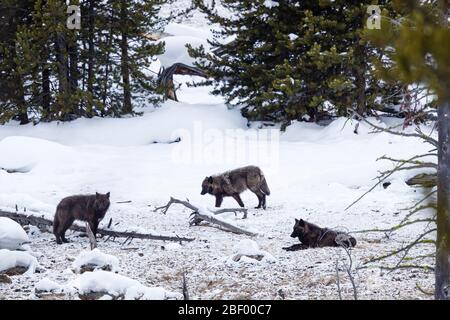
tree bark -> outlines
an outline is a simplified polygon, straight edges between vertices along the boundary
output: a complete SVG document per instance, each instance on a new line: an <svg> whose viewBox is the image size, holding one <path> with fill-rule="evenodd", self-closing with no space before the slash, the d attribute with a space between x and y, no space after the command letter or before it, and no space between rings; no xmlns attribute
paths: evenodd
<svg viewBox="0 0 450 320"><path fill-rule="evenodd" d="M130 80L129 60L128 51L128 28L127 24L128 14L127 3L125 0L121 0L120 23L122 24L121 45L121 69L123 85L123 103L122 114L128 114L132 113L131 95Z"/></svg>
<svg viewBox="0 0 450 320"><path fill-rule="evenodd" d="M67 43L65 35L61 32L57 32L56 35L55 48L56 46L56 56L58 71L59 93L61 97L62 101L62 106L65 111L67 111L70 106L70 95L69 91L68 70L67 47ZM70 112L65 112L63 113L66 114L71 113L71 109Z"/></svg>
<svg viewBox="0 0 450 320"><path fill-rule="evenodd" d="M355 50L356 60L357 62L354 70L355 70L354 74L355 78L356 92L356 102L357 104L356 109L358 113L363 116L367 113L366 100L366 75L365 75L367 67L367 63L365 58L366 56L363 48L361 48L361 45L357 45L357 47Z"/></svg>
<svg viewBox="0 0 450 320"><path fill-rule="evenodd" d="M70 41L70 45L68 46L69 56L69 89L70 95L75 94L78 88L78 83L80 75L78 68L78 46L76 38ZM79 107L78 102L73 101L72 110L73 108L74 113L81 117L83 115L83 111Z"/></svg>
<svg viewBox="0 0 450 320"><path fill-rule="evenodd" d="M438 108L438 128L439 134L438 157L437 208L437 230L436 253L435 286L435 298L439 300L450 300L450 102L449 100Z"/></svg>
<svg viewBox="0 0 450 320"><path fill-rule="evenodd" d="M88 17L88 28L89 32L88 41L88 64L87 91L93 94L94 72L94 62L95 56L94 58L95 53L94 42L94 30L95 26L94 13L94 9L95 1L93 0L89 0Z"/></svg>
<svg viewBox="0 0 450 320"><path fill-rule="evenodd" d="M48 119L50 115L50 97L51 99L50 92L50 71L46 63L46 61L43 65L42 76L42 107L44 111L44 118Z"/></svg>

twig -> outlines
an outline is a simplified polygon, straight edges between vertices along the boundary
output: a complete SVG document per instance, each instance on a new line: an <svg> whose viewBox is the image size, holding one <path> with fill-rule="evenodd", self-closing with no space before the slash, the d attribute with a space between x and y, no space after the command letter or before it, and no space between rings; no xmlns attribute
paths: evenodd
<svg viewBox="0 0 450 320"><path fill-rule="evenodd" d="M184 300L190 300L189 298L189 294L186 280L185 273L183 270L183 282L182 287Z"/></svg>

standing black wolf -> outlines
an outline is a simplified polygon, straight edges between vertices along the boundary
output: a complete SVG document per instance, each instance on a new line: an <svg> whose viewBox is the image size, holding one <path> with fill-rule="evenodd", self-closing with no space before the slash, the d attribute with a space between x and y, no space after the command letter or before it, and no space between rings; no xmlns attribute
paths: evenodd
<svg viewBox="0 0 450 320"><path fill-rule="evenodd" d="M216 175L207 177L203 181L201 194L204 195L208 193L216 197L215 207L220 207L224 197L233 197L238 202L239 206L244 207L244 205L239 194L248 189L255 193L258 198L258 205L256 208L262 208L266 209L266 196L270 195L270 191L263 173L259 167L253 166L247 166Z"/></svg>
<svg viewBox="0 0 450 320"><path fill-rule="evenodd" d="M65 233L70 227L75 220L87 221L95 237L99 222L103 219L110 205L110 192L106 194L101 194L97 193L94 195L77 195L64 198L58 205L56 211L53 224L53 232L56 237L56 242L61 245L64 242L68 242L65 237Z"/></svg>

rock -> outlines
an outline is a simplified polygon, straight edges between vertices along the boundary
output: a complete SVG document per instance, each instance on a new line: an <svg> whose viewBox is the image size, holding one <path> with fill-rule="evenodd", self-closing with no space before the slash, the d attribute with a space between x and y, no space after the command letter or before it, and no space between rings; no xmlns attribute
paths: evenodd
<svg viewBox="0 0 450 320"><path fill-rule="evenodd" d="M12 276L21 275L25 273L28 269L29 268L22 267L18 266L20 267L15 267L4 270L1 272L3 275Z"/></svg>
<svg viewBox="0 0 450 320"><path fill-rule="evenodd" d="M13 283L12 282L12 281L8 275L4 274L0 274L0 283L9 284Z"/></svg>
<svg viewBox="0 0 450 320"><path fill-rule="evenodd" d="M101 270L108 271L112 271L112 269L110 265L107 265L100 267L96 265L91 264L87 264L80 267L79 273L81 274L85 272L91 272L95 270Z"/></svg>
<svg viewBox="0 0 450 320"><path fill-rule="evenodd" d="M123 296L118 297L114 297L108 294L108 292L89 292L91 293L79 294L79 298L82 300L98 300L102 298L106 295L110 296L113 299L111 300L116 300L119 298L123 299Z"/></svg>

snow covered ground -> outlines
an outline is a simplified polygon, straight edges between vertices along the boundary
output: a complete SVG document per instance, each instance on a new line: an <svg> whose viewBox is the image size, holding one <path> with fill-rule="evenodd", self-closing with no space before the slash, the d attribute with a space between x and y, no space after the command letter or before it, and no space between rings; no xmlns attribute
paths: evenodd
<svg viewBox="0 0 450 320"><path fill-rule="evenodd" d="M23 173L9 173L0 169L0 209L11 210L26 208L27 212L52 219L57 203L66 195L111 191L112 205L100 227L112 218L114 229L192 237L197 240L178 246L156 241L135 240L130 244L100 240L98 245L102 252L116 256L121 262L122 274L149 286L160 286L175 292L181 292L182 273L185 272L192 298L204 299L253 298L319 299L324 298L337 298L335 263L338 256L344 257L340 249L330 248L288 252L281 249L298 241L289 237L295 218L301 218L323 226L351 231L390 226L403 217L407 208L422 197L422 193L405 185L405 173L394 176L388 189L379 187L346 212L347 206L372 186L378 170L389 169L393 164L375 160L383 155L401 158L427 151L428 147L419 141L385 134L370 134L367 127L361 123L358 136L353 133L354 125L341 118L326 127L303 123L294 124L284 133L247 129L246 123L237 110L229 110L222 104L194 104L168 102L160 108L147 110L142 117L119 119L83 119L68 123L56 123L22 126L13 123L0 127L0 167L8 169L25 168ZM250 163L260 166L265 173L271 190L266 211L254 209L257 199L250 191L243 194L243 202L250 208L248 219L226 213L222 218L259 234L254 240L261 249L275 258L254 263L227 264L228 258L236 253L236 245L249 237L230 233L208 226L188 227L189 210L174 205L165 216L152 210L162 205L172 196L206 207L214 206L214 197L200 195L202 179L206 176ZM88 240L69 233L70 244L57 246L52 234L33 231L30 246L45 271L27 277L15 276L12 284L0 284L0 298L32 298L35 284L44 277L63 284L76 277L70 269L75 258L88 247ZM433 273L407 271L383 272L378 269L358 270L357 278L360 297L369 299L388 298L427 298L414 287L417 282L424 288L431 288ZM421 231L418 227L411 227L407 232L379 241L380 235L355 235L359 243L353 251L356 265L378 253L387 252ZM351 298L350 283L341 271L345 298ZM223 207L237 207L233 199L225 199ZM180 143L166 143L180 137ZM122 201L133 201L129 203L117 204Z"/></svg>
<svg viewBox="0 0 450 320"><path fill-rule="evenodd" d="M208 88L189 88L184 84L195 79L177 76L176 81L183 84L178 96L182 102L165 102L161 108L142 107L143 117L115 119L81 119L68 123L46 123L22 126L12 123L0 127L0 168L21 171L15 174L0 169L0 209L12 211L16 209L52 219L58 202L67 195L111 192L112 205L100 227L105 227L111 217L113 229L192 237L195 241L178 245L159 241L137 240L124 245L122 240L104 242L101 238L97 247L104 253L118 257L122 276L134 279L146 287L162 287L171 292L181 293L182 276L185 272L191 299L337 299L336 272L336 259L346 259L342 249L327 248L288 252L281 249L299 241L289 237L296 217L323 226L351 231L390 227L407 213L406 209L422 198L424 194L404 184L405 178L415 172L403 172L391 177L389 188L378 187L348 211L343 210L372 186L379 170L392 169L392 163L375 160L382 155L403 158L428 151L429 147L416 139L409 139L384 133L372 134L366 125L360 124L358 136L353 133L355 123L340 118L326 127L297 122L281 133L275 128L259 129L259 123L248 127L238 110L228 110L221 98L208 95ZM267 211L252 208L257 205L256 196L250 192L243 193L242 198L249 210L248 219L226 213L222 218L259 234L248 242L249 236L232 234L206 225L190 227L188 223L190 211L174 204L165 215L152 210L163 205L173 196L206 207L214 207L213 196L200 196L202 179L207 176L248 164L259 165L264 172L272 193L267 199ZM42 270L38 273L12 277L12 284L0 284L0 299L37 299L35 288L55 287L78 279L72 268L73 261L88 247L88 240L69 231L70 244L56 245L54 235L31 228L29 245ZM428 291L433 287L433 272L401 270L390 273L376 268L358 270L356 277L359 297L366 299L425 299L430 298L415 288L417 284ZM420 232L420 226L414 225L388 239L378 234L355 234L358 244L352 252L355 266L361 266L365 259L391 251ZM203 22L196 21L187 25L169 25L167 31L178 38L167 42L176 49L180 43L193 37L201 43L208 31ZM270 258L230 264L230 257L241 252L246 244ZM340 275L344 298L352 299L351 283L342 269ZM187 57L174 49L165 57L164 64ZM222 207L236 207L234 200L226 198ZM392 120L386 119L378 125L392 125ZM431 126L422 128L429 133Z"/></svg>

